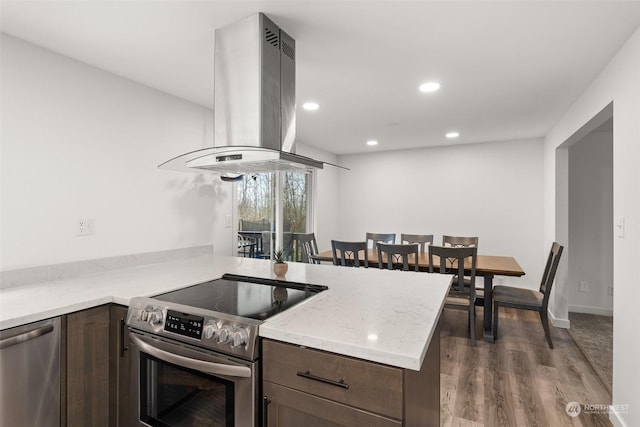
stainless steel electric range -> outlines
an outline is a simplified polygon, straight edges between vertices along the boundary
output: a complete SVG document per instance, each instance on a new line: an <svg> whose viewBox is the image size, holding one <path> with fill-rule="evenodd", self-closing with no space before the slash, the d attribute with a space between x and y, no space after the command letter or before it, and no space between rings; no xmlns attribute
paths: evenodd
<svg viewBox="0 0 640 427"><path fill-rule="evenodd" d="M172 427L181 426L194 426L248 427L257 425L259 418L258 392L259 362L258 327L267 319L326 289L326 286L226 274L221 278L152 297L136 297L131 300L127 316L132 352L132 370L131 393L133 405L128 411L131 425Z"/></svg>

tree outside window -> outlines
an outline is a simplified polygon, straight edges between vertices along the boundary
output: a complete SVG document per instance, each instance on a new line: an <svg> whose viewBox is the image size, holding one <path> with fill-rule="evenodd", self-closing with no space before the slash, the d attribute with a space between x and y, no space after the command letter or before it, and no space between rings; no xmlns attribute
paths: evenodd
<svg viewBox="0 0 640 427"><path fill-rule="evenodd" d="M275 236L276 201L277 193L276 179L281 178L281 191L283 248L289 260L300 261L301 255L297 243L296 234L307 233L309 216L308 211L310 207L308 202L310 193L311 174L295 171L285 171L278 173L264 173L247 176L237 184L237 204L239 223L239 239L253 239L256 245L254 256L267 258L271 258L271 241ZM246 257L246 250L242 254Z"/></svg>

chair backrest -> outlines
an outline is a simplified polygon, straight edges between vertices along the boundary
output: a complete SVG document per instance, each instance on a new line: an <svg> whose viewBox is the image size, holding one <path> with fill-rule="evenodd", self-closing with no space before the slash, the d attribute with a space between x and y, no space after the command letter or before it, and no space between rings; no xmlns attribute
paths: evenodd
<svg viewBox="0 0 640 427"><path fill-rule="evenodd" d="M468 247L475 246L477 249L479 238L477 237L469 237L455 236L443 235L442 246L463 247Z"/></svg>
<svg viewBox="0 0 640 427"><path fill-rule="evenodd" d="M424 253L427 251L427 246L433 245L433 235L410 234L402 233L401 236L401 243L419 243L420 251Z"/></svg>
<svg viewBox="0 0 640 427"><path fill-rule="evenodd" d="M401 262L402 262L402 270L407 271L409 270L409 256L413 254L414 266L415 271L419 271L418 262L419 244L397 244L377 243L378 265L380 269L386 268L391 270ZM383 262L383 259L386 254L387 263Z"/></svg>
<svg viewBox="0 0 640 427"><path fill-rule="evenodd" d="M543 310L547 310L550 293L559 263L564 247L556 242L553 242L546 264L542 278L540 288L540 292L544 294L542 308Z"/></svg>
<svg viewBox="0 0 640 427"><path fill-rule="evenodd" d="M395 233L372 233L366 232L366 243L368 247L371 240L373 243L371 247L374 251L378 249L376 247L378 242L394 244L395 242L395 237L396 237Z"/></svg>
<svg viewBox="0 0 640 427"><path fill-rule="evenodd" d="M367 247L367 242L350 242L331 240L332 249L333 263L335 265L359 267L360 265L360 258L359 251L363 251L366 255ZM368 261L365 254L364 261L364 266L368 268Z"/></svg>
<svg viewBox="0 0 640 427"><path fill-rule="evenodd" d="M302 261L306 263L317 264L321 263L319 261L312 258L312 256L318 254L318 249L316 239L314 233L310 233L306 234L297 235L297 239L302 250Z"/></svg>
<svg viewBox="0 0 640 427"><path fill-rule="evenodd" d="M475 284L477 253L477 247L430 246L429 251L429 272L433 273L435 269L434 257L439 257L439 267L437 272L444 274L450 274L455 275L457 279L456 283L452 283L452 291L458 293L465 293L475 296ZM471 286L465 286L465 269L467 279L470 279Z"/></svg>

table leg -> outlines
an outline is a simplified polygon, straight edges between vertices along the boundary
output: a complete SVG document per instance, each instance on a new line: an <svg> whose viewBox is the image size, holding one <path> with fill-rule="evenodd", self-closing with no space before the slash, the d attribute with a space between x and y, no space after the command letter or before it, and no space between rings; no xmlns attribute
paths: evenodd
<svg viewBox="0 0 640 427"><path fill-rule="evenodd" d="M493 309L492 304L492 298L493 274L488 274L484 276L484 313L483 332L484 340L490 342L494 341L493 337L492 326L492 313Z"/></svg>

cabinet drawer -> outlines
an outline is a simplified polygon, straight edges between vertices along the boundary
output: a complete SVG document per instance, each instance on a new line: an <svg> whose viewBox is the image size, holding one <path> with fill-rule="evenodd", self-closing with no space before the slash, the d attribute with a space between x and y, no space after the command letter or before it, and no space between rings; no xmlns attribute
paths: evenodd
<svg viewBox="0 0 640 427"><path fill-rule="evenodd" d="M301 347L265 340L263 344L263 376L264 380L369 411L397 419L403 419L403 377L402 370L395 368Z"/></svg>
<svg viewBox="0 0 640 427"><path fill-rule="evenodd" d="M402 422L368 412L282 386L265 381L263 391L267 402L264 413L267 420L266 425L270 427L327 427L350 426L383 427L402 427Z"/></svg>

